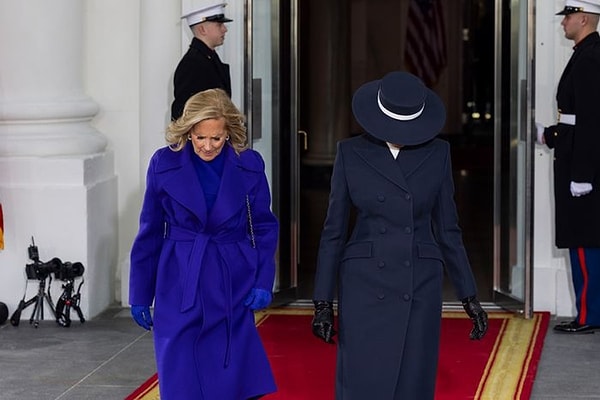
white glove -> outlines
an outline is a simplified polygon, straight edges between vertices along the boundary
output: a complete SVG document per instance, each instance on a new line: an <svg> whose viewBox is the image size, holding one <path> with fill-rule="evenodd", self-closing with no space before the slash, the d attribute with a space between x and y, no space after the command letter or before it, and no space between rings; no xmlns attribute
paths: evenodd
<svg viewBox="0 0 600 400"><path fill-rule="evenodd" d="M541 124L537 122L535 124L537 132L536 133L537 143L541 145L545 144L544 133L545 127Z"/></svg>
<svg viewBox="0 0 600 400"><path fill-rule="evenodd" d="M573 197L579 197L587 194L591 192L593 188L591 184L589 183L583 183L570 181L570 190Z"/></svg>

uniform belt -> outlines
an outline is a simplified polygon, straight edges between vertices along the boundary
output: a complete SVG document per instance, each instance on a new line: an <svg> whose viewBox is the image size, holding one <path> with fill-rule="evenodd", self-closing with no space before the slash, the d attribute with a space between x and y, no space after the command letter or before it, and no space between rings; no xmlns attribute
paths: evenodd
<svg viewBox="0 0 600 400"><path fill-rule="evenodd" d="M568 125L572 125L574 126L576 122L576 115L574 114L559 114L558 119L558 123L560 123Z"/></svg>

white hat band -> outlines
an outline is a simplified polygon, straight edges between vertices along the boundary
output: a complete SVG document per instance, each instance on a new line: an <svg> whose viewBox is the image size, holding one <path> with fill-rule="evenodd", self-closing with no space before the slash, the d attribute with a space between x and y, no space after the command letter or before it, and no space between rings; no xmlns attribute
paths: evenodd
<svg viewBox="0 0 600 400"><path fill-rule="evenodd" d="M420 110L413 114L408 115L398 114L395 113L385 108L381 102L380 97L378 91L377 99L378 105L380 109L384 114L393 119L403 121L409 121L415 119L421 115L424 109L425 105L424 102Z"/></svg>

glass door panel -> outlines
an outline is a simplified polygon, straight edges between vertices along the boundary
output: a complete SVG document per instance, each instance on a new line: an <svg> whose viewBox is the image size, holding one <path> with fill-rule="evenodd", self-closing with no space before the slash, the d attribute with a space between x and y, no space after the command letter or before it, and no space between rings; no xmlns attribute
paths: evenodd
<svg viewBox="0 0 600 400"><path fill-rule="evenodd" d="M246 0L245 87L245 106L250 143L254 149L260 152L265 160L267 174L272 193L273 209L280 222L280 236L277 258L277 275L274 289L277 293L276 301L281 302L295 300L297 257L298 194L297 183L297 131L295 119L295 66L296 62L295 51L296 47L294 29L295 1L283 2L276 0Z"/></svg>
<svg viewBox="0 0 600 400"><path fill-rule="evenodd" d="M532 2L515 0L497 0L496 5L497 30L496 35L496 115L500 116L495 121L495 148L494 233L494 302L505 308L523 313L527 317L532 315L532 261L531 257L532 249L532 209L532 165L533 146L531 134L532 87L533 87L532 67L533 51Z"/></svg>

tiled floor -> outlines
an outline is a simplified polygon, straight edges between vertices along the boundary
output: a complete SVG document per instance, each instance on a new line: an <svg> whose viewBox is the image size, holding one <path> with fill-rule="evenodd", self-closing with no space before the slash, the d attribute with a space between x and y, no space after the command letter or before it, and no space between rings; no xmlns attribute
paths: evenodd
<svg viewBox="0 0 600 400"><path fill-rule="evenodd" d="M8 323L0 326L0 400L103 400L122 399L155 372L151 334L142 330L130 319L128 309L113 308L96 318L83 324L75 321L70 328L64 328L51 321L42 321L38 329L28 324L29 313L25 312L20 325L16 328ZM600 399L600 381L597 376L600 369L600 333L575 336L560 335L549 332L546 339L531 398L537 400Z"/></svg>
<svg viewBox="0 0 600 400"><path fill-rule="evenodd" d="M151 334L138 327L129 316L129 310L110 309L97 318L81 323L76 318L68 328L62 327L52 321L41 321L39 327L35 328L28 323L31 310L24 310L19 326L14 327L8 322L0 327L0 400L33 400L56 399L73 400L96 399L122 399L131 392L155 372L154 355Z"/></svg>

